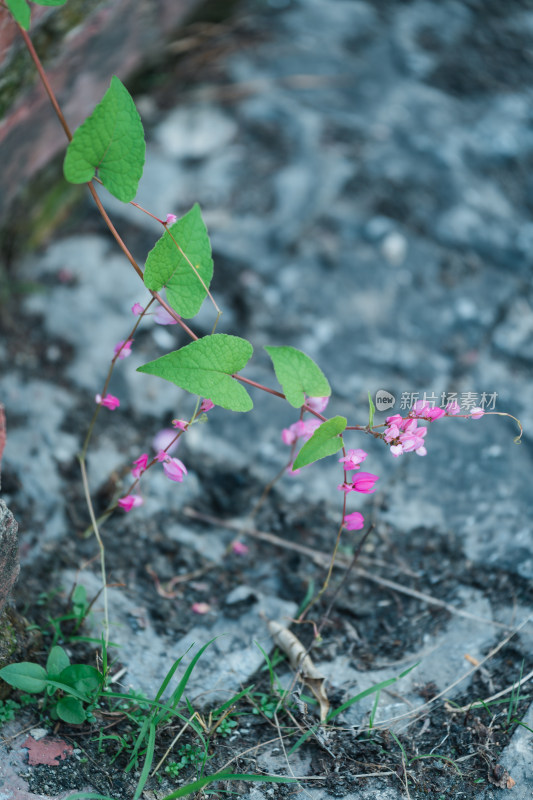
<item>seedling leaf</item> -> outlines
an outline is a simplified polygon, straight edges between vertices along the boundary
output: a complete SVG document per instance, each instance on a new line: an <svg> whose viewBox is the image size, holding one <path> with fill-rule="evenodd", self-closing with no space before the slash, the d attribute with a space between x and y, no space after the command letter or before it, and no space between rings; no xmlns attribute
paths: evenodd
<svg viewBox="0 0 533 800"><path fill-rule="evenodd" d="M283 389L287 401L295 408L300 408L305 402L305 395L312 397L321 397L330 396L331 389L327 380L322 371L312 359L300 350L290 346L264 346L267 352L272 360L276 376Z"/></svg>
<svg viewBox="0 0 533 800"><path fill-rule="evenodd" d="M211 245L199 205L195 204L189 212L166 230L148 255L144 273L145 287L156 292L166 285L168 302L183 318L192 318L197 314L207 294L213 274L213 261L211 255Z"/></svg>
<svg viewBox="0 0 533 800"><path fill-rule="evenodd" d="M213 334L197 340L178 350L161 357L138 368L139 372L155 375L171 382L187 391L209 399L215 404L230 410L243 412L251 410L253 403L247 391L232 376L244 367L251 357L253 349L249 342L239 337L225 334Z"/></svg>
<svg viewBox="0 0 533 800"><path fill-rule="evenodd" d="M140 118L129 92L117 77L113 76L109 88L92 113L76 131L68 147L64 162L64 175L67 181L76 184L88 182L94 177L97 170L104 186L118 199L124 202L130 202L135 196L144 165L145 151L144 132Z"/></svg>
<svg viewBox="0 0 533 800"><path fill-rule="evenodd" d="M50 688L54 689L59 689L67 694L77 698L83 702L90 702L91 698L71 685L53 678L47 678L46 684L50 695L54 691L50 692Z"/></svg>
<svg viewBox="0 0 533 800"><path fill-rule="evenodd" d="M0 670L0 676L5 682L14 687L28 693L38 693L45 690L47 673L43 667L35 663L29 662L20 662L18 663L10 664Z"/></svg>
<svg viewBox="0 0 533 800"><path fill-rule="evenodd" d="M30 19L31 15L30 8L25 0L6 0L9 9L17 23L25 30L28 30L30 26Z"/></svg>
<svg viewBox="0 0 533 800"><path fill-rule="evenodd" d="M82 724L86 719L86 713L81 702L77 699L71 696L62 697L55 706L58 717L65 722L72 724Z"/></svg>
<svg viewBox="0 0 533 800"><path fill-rule="evenodd" d="M46 668L47 674L50 676L58 676L64 669L70 665L70 660L67 654L63 648L57 645L52 647L48 656Z"/></svg>
<svg viewBox="0 0 533 800"><path fill-rule="evenodd" d="M67 667L60 673L59 680L68 685L73 687L82 693L88 696L94 695L98 691L102 684L103 680L103 676L96 668L89 665L79 664L75 664Z"/></svg>
<svg viewBox="0 0 533 800"><path fill-rule="evenodd" d="M326 421L314 432L312 436L302 447L293 465L293 470L298 469L330 455L335 454L342 446L342 439L338 436L345 430L347 423L346 417L336 416Z"/></svg>
<svg viewBox="0 0 533 800"><path fill-rule="evenodd" d="M47 6L58 6L63 5L68 1L66 0L34 0L32 1L40 5Z"/></svg>

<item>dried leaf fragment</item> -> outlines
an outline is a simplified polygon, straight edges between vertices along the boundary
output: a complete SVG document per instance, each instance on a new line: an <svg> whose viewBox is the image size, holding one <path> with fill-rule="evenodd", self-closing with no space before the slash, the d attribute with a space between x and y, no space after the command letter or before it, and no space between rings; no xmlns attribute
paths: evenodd
<svg viewBox="0 0 533 800"><path fill-rule="evenodd" d="M298 672L302 680L308 687L319 703L320 713L320 721L324 722L330 709L330 705L325 690L324 685L326 678L318 671L309 655L305 653L307 649L289 629L274 621L267 621L267 626L274 642L287 656L291 667Z"/></svg>
<svg viewBox="0 0 533 800"><path fill-rule="evenodd" d="M512 788L516 783L505 768L500 764L495 764L489 772L488 775L488 779L490 783L500 788Z"/></svg>

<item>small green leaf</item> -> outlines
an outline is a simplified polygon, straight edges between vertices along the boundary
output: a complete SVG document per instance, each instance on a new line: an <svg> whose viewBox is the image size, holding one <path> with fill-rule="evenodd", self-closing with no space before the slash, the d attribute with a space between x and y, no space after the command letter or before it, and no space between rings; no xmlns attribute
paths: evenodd
<svg viewBox="0 0 533 800"><path fill-rule="evenodd" d="M166 285L168 302L183 318L192 318L197 314L206 296L213 274L213 261L211 255L211 245L199 205L195 204L189 212L166 230L148 255L144 273L144 283L149 290L158 291ZM184 254L179 250L176 244L180 247Z"/></svg>
<svg viewBox="0 0 533 800"><path fill-rule="evenodd" d="M300 468L328 456L336 453L341 448L343 443L339 435L345 430L347 423L346 417L336 416L326 421L316 430L312 436L302 447L293 465L293 470Z"/></svg>
<svg viewBox="0 0 533 800"><path fill-rule="evenodd" d="M0 676L5 682L14 687L28 693L38 693L45 690L47 673L43 667L33 662L20 662L8 665L0 670Z"/></svg>
<svg viewBox="0 0 533 800"><path fill-rule="evenodd" d="M68 1L66 0L32 0L34 3L45 6L58 6L63 5Z"/></svg>
<svg viewBox="0 0 533 800"><path fill-rule="evenodd" d="M57 645L51 648L47 661L46 671L49 676L58 676L64 669L70 665L70 660L67 654L63 648Z"/></svg>
<svg viewBox="0 0 533 800"><path fill-rule="evenodd" d="M25 0L7 0L7 5L15 20L24 30L28 30L30 26L30 17L31 15L30 8Z"/></svg>
<svg viewBox="0 0 533 800"><path fill-rule="evenodd" d="M264 346L272 360L276 376L282 387L287 400L293 407L299 408L305 403L305 393L310 397L323 397L330 396L331 389L327 380L322 371L312 359L300 350L290 346Z"/></svg>
<svg viewBox="0 0 533 800"><path fill-rule="evenodd" d="M67 181L76 184L90 182L98 169L100 179L109 192L124 203L134 199L143 169L145 157L145 145L143 128L140 118L130 94L118 78L113 76L110 86L102 100L96 107L93 112L75 132L73 138L68 147L64 162L64 175Z"/></svg>
<svg viewBox="0 0 533 800"><path fill-rule="evenodd" d="M369 408L369 421L368 425L371 429L373 427L373 423L375 410L375 406L372 400L370 392L368 392Z"/></svg>
<svg viewBox="0 0 533 800"><path fill-rule="evenodd" d="M65 722L72 724L82 724L86 719L86 713L80 700L70 696L62 698L56 705L56 712L58 717Z"/></svg>
<svg viewBox="0 0 533 800"><path fill-rule="evenodd" d="M173 383L187 391L211 400L214 404L233 411L248 411L254 406L247 391L232 376L244 367L251 357L253 349L249 342L239 337L223 334L213 334L199 339L180 349L139 367L137 371L158 376Z"/></svg>
<svg viewBox="0 0 533 800"><path fill-rule="evenodd" d="M59 675L59 681L71 686L84 695L91 696L98 692L103 682L103 676L96 668L89 665L79 664L75 664L66 667Z"/></svg>
<svg viewBox="0 0 533 800"><path fill-rule="evenodd" d="M87 608L87 593L85 587L81 584L77 584L72 595L72 604L74 612L78 616L83 616Z"/></svg>

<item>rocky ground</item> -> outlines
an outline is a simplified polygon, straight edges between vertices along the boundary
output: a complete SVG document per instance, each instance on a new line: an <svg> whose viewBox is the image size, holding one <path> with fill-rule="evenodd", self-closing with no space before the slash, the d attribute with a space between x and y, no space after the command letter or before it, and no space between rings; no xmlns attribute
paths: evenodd
<svg viewBox="0 0 533 800"><path fill-rule="evenodd" d="M355 0L243 1L224 20L194 25L131 84L148 132L147 164L137 201L162 217L200 203L212 238L215 264L214 297L224 311L217 330L249 338L256 352L245 376L278 388L262 345L290 344L307 352L322 366L334 389L327 414L345 414L351 424L367 424L367 393L392 392L399 414L417 397L456 394L464 409L482 403L521 418L525 431L520 447L513 443L518 428L508 416L432 423L424 459L412 454L394 460L383 443L355 433L348 446L366 448L368 470L381 476L376 493L351 504L375 525L359 562L340 588L313 659L324 675L333 709L373 685L418 666L379 696L369 695L335 718L335 730L312 737L292 755L279 733L311 725L315 713L297 698L277 728L274 719L243 707L231 735L211 739L208 775L234 758L233 771L297 775L304 795L321 798L529 798L532 790L530 680L523 685L519 702L509 689L532 670L533 497L530 488L533 418L528 390L533 351L532 267L531 90L533 79L533 5L529 2L359 2ZM199 660L186 690L191 701L204 714L252 683L259 699L270 695L263 650L274 652L264 617L289 624L310 589L322 586L340 515L338 463L332 458L279 481L251 523L248 517L266 485L287 463L280 431L296 420L293 409L256 390L254 411L244 416L216 408L185 437L178 453L190 472L182 484L173 484L161 473L146 476L144 507L113 516L104 527L115 664L122 685L153 698L174 659L220 635ZM9 301L1 306L1 399L7 410L8 438L2 466L2 495L20 522L21 571L15 599L19 610L44 630L43 661L50 643L48 617L62 615L75 580L94 598L100 587L96 542L82 536L89 523L76 459L116 342L128 336L133 302L146 303L146 294L86 198L40 249L9 264ZM187 342L182 332L149 321L139 329L131 357L118 365L109 390L121 398L121 409L100 414L89 453L89 477L97 513L124 484L132 460L150 449L154 433L192 412L191 399L172 385L135 372L137 366ZM130 799L136 781L110 747L98 750L99 720L83 727L52 727L29 706L4 731L0 799L33 798L84 790ZM141 264L160 232L150 218L101 194L122 235ZM28 729L44 728L72 748L49 764L28 765ZM320 621L361 534L343 533L341 558L330 589L308 618ZM240 783L232 790L251 800L294 796L298 787ZM195 773L191 765L178 779L149 783L145 797L163 797ZM210 333L215 314L207 302L192 326L199 335ZM99 637L103 607L98 597L84 632ZM70 643L73 658L95 659L86 643ZM283 687L291 684L291 672L283 662L276 669ZM456 711L502 692L502 702ZM307 645L312 641L311 625L293 628ZM250 548L244 555L230 551L236 535ZM156 742L162 755L177 728ZM210 606L203 616L192 611L198 602Z"/></svg>

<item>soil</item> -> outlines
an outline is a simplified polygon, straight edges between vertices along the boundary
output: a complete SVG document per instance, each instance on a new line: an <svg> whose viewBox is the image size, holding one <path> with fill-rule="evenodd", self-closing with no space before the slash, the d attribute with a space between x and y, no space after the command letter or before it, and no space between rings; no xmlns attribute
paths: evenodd
<svg viewBox="0 0 533 800"><path fill-rule="evenodd" d="M411 797L474 796L479 785L498 781L498 757L515 729L516 721L509 721L509 703L453 714L439 702L418 717L398 738L383 729L359 731L342 727L342 715L334 727L301 747L302 757L310 760L309 776L321 776L320 784L333 797L349 796L367 783L374 788L397 786L408 780ZM123 532L118 517L113 522L106 550L109 583L135 588L135 596L157 631L163 635L184 635L200 618L191 609L200 588L213 610L202 619L209 628L214 612L238 618L247 599L224 609L216 606L237 586L255 586L261 590L275 564L284 599L301 604L311 583L317 588L324 580L324 570L313 564L309 558L247 537L249 552L246 557L230 554L217 566L194 551L169 541L160 532L163 519L153 518L153 525L123 547ZM398 663L398 674L427 639L450 622L450 613L441 609L432 609L425 602L376 586L370 594L364 582L349 578L340 590L323 632L323 641L312 649L313 658L325 664L339 653L350 654L351 662L359 671ZM508 607L510 592L518 605L532 606L533 590L530 583L497 569L473 569L466 563L458 541L435 536L432 530L420 529L410 536L401 552L378 530L371 538L360 564L387 579L400 579L403 585L452 603L458 586L471 586L486 591L494 608ZM66 788L86 784L116 800L131 798L140 770L124 774L128 759L125 754L116 756L117 745L114 741L102 748L98 743L99 732L125 735L133 729L127 718L111 716L103 703L95 710L95 723L81 727L62 723L53 726L62 739L74 745L75 755L56 767L34 766L28 786L35 793L53 794ZM41 560L20 584L15 598L20 611L44 631L45 642L40 659L44 663L50 642L49 616L56 618L68 612L66 587L43 603L43 593L49 593L56 571L96 559L94 540L81 538L81 531ZM252 703L243 701L236 704L237 727L229 736L209 739L208 775L232 761L232 772L256 772L261 743L269 743L279 734L273 720L253 712ZM310 507L304 517L273 491L255 521L255 527L272 532L285 530L285 540L325 553L331 552L331 532L322 506ZM458 707L496 693L517 682L517 664L523 664L524 674L533 667L533 659L516 637L490 661L490 672L479 671L468 694L454 699ZM220 475L216 491L205 493L198 511L218 519L222 524L232 509L246 511L263 488L247 475ZM303 704L289 701L290 714L279 712L280 729L292 745L303 729L315 724L317 715ZM196 576L179 584L175 598L162 598L155 589L154 579L145 566L149 564L164 587L176 575ZM69 648L72 663L94 663L92 650L66 636L58 640ZM155 764L165 752L181 725L165 725L156 738ZM264 670L250 678L255 693L271 695L268 674ZM73 508L82 506L79 482L73 471L68 500ZM158 793L171 791L173 782L150 780L146 787ZM304 625L294 628L305 646L312 646L312 630ZM292 797L293 787L273 784L272 797ZM27 709L22 722L33 727L46 724L46 717L32 716ZM421 702L432 699L437 689L430 683L419 687ZM529 705L526 694L513 709L512 720L519 719ZM177 786L196 777L194 765L181 770ZM339 687L328 687L329 700L334 708L343 699ZM201 537L206 526L183 515L183 521ZM319 621L330 599L316 606L310 618ZM198 745L196 737L186 731L180 744ZM245 783L225 787L238 792ZM69 623L61 629L68 635ZM39 605L27 598L39 598Z"/></svg>

